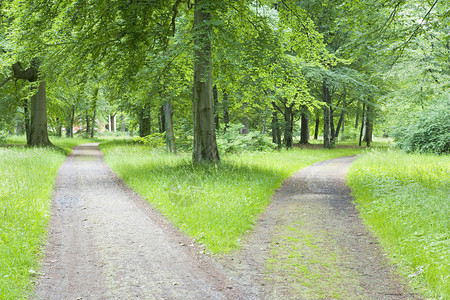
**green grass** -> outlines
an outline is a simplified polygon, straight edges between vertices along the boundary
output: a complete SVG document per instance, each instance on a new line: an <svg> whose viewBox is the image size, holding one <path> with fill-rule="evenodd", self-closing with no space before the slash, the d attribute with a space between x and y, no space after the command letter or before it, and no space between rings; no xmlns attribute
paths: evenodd
<svg viewBox="0 0 450 300"><path fill-rule="evenodd" d="M100 142L105 140L105 138L88 139L80 137L72 138L60 137L56 137L50 136L49 138L52 143L57 147L63 149L67 153L71 153L73 147L82 144L87 143ZM11 136L7 138L5 144L22 146L26 146L26 137L22 135L23 136Z"/></svg>
<svg viewBox="0 0 450 300"><path fill-rule="evenodd" d="M305 149L294 149L290 151L270 152L247 152L231 155L222 156L222 163L215 165L207 165L195 166L191 164L191 156L187 154L174 156L156 152L144 146L125 144L118 145L108 143L101 145L107 164L132 188L145 198L183 231L194 237L210 251L214 253L228 252L239 247L240 239L255 223L257 217L269 202L272 195L285 179L298 170L313 163L337 157L359 153L358 149L311 150Z"/></svg>
<svg viewBox="0 0 450 300"><path fill-rule="evenodd" d="M351 187L361 213L367 224L379 238L381 243L389 252L393 260L399 267L401 273L407 277L413 286L426 296L438 299L450 299L450 275L449 271L450 261L450 156L443 156L408 154L392 150L387 152L375 151L369 152L360 157L352 166L347 177L348 182Z"/></svg>
<svg viewBox="0 0 450 300"><path fill-rule="evenodd" d="M45 148L0 148L0 276L0 299L24 299L32 287L31 281L38 267L38 255L46 234L45 230L49 219L50 200L57 171L66 156L61 151Z"/></svg>

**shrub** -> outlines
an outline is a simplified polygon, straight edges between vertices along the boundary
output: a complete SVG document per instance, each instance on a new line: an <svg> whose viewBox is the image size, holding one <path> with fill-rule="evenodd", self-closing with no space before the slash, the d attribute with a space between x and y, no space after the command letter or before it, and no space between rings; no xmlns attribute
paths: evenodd
<svg viewBox="0 0 450 300"><path fill-rule="evenodd" d="M409 123L404 120L400 124L395 127L393 134L399 147L406 152L433 153L442 154L446 154L450 153L450 94L433 102L428 108L423 110L420 114L412 117Z"/></svg>
<svg viewBox="0 0 450 300"><path fill-rule="evenodd" d="M251 132L251 131L247 134L240 134L238 130L242 128L242 125L238 124L232 124L227 130L226 132L219 134L217 141L219 150L229 153L244 151L249 151L256 150L258 151L275 149L277 146L276 144L272 143L271 139L267 136L258 132Z"/></svg>
<svg viewBox="0 0 450 300"><path fill-rule="evenodd" d="M142 137L138 137L134 138L134 142L148 146L152 148L164 147L165 145L165 133L155 133Z"/></svg>

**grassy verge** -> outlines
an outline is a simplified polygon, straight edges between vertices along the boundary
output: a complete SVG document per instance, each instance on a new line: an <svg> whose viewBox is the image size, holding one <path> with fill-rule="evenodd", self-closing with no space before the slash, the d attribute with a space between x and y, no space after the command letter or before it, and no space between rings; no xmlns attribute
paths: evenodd
<svg viewBox="0 0 450 300"><path fill-rule="evenodd" d="M66 156L61 151L43 148L0 148L0 283L0 299L23 299L32 286L30 280L35 276L38 265L37 260L40 247L45 237L45 231L49 218L50 200L57 171Z"/></svg>
<svg viewBox="0 0 450 300"><path fill-rule="evenodd" d="M222 164L198 166L191 165L191 155L169 155L155 152L144 146L125 144L120 145L108 143L101 145L107 164L132 188L145 198L183 231L196 238L198 242L204 244L208 250L214 253L227 252L238 247L241 236L253 226L257 217L269 202L271 196L284 180L298 170L313 163L337 157L359 153L362 150L352 149L316 150L300 149L276 152L246 152L234 155L222 156Z"/></svg>
<svg viewBox="0 0 450 300"><path fill-rule="evenodd" d="M379 238L382 244L391 254L393 261L398 265L401 272L408 277L414 287L418 288L425 296L440 299L450 299L450 275L449 271L450 261L450 209L450 156L442 156L407 154L397 151L389 151L385 152L373 151L365 154L352 165L347 178L348 182L351 187L362 215L368 225Z"/></svg>

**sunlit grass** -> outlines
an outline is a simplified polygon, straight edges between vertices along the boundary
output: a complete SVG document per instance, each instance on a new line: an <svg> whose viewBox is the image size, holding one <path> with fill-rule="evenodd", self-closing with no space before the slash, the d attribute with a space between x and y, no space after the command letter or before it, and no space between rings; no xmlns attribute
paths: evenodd
<svg viewBox="0 0 450 300"><path fill-rule="evenodd" d="M106 144L101 146L107 163L132 188L145 198L183 231L194 237L210 251L214 253L226 252L239 247L240 239L255 223L257 217L269 202L272 195L285 179L301 168L314 163L336 157L355 154L361 151L356 149L315 150L299 149L276 152L247 152L231 155L223 156L221 164L195 166L191 164L191 155L170 155L156 152L144 146L125 144L120 145Z"/></svg>
<svg viewBox="0 0 450 300"><path fill-rule="evenodd" d="M426 296L438 299L450 299L450 293L450 195L450 156L444 156L408 154L393 150L385 152L375 151L366 153L352 165L347 179L357 200L358 206L368 225L380 239L381 243L391 254L392 258L398 265L402 273L407 276L413 285L421 290Z"/></svg>
<svg viewBox="0 0 450 300"><path fill-rule="evenodd" d="M87 143L100 142L105 140L105 138L101 138L90 139L79 137L74 138L60 137L56 137L50 136L49 138L53 145L62 149L67 153L71 153L73 147L82 144ZM26 144L26 137L23 135L19 136L11 136L6 139L6 144L12 145L25 146Z"/></svg>
<svg viewBox="0 0 450 300"><path fill-rule="evenodd" d="M0 148L0 299L23 299L31 288L31 282L37 271L40 247L45 239L45 230L50 216L50 200L57 171L66 156L60 151L47 148Z"/></svg>

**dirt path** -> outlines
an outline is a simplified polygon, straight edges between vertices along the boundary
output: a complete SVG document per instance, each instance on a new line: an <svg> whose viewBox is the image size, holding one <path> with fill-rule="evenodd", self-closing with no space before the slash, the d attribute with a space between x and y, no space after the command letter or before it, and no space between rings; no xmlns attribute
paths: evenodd
<svg viewBox="0 0 450 300"><path fill-rule="evenodd" d="M222 257L211 258L179 232L125 185L105 164L97 144L86 144L75 148L72 155L62 165L56 183L48 243L36 290L36 299L271 299L329 299L333 298L358 299L410 299L415 297L406 292L372 236L365 230L352 203L343 179L353 158L343 158L317 164L303 170L287 180L277 193L255 229L246 239L241 251Z"/></svg>
<svg viewBox="0 0 450 300"><path fill-rule="evenodd" d="M187 299L236 299L244 295L236 284L224 277L218 265L212 265L207 255L201 254L198 248L166 222L134 193L125 186L122 182L103 162L103 156L97 144L87 144L74 148L73 153L63 164L58 175L53 202L52 219L49 230L49 239L44 260L36 290L37 299Z"/></svg>
<svg viewBox="0 0 450 300"><path fill-rule="evenodd" d="M222 264L227 266L230 275L236 278L245 285L254 287L257 297L263 299L417 299L418 297L407 291L380 248L376 240L365 228L352 201L349 189L345 184L345 175L355 157L344 157L319 163L302 170L287 180L274 196L272 202L261 217L256 228L246 239L240 252L222 257Z"/></svg>

